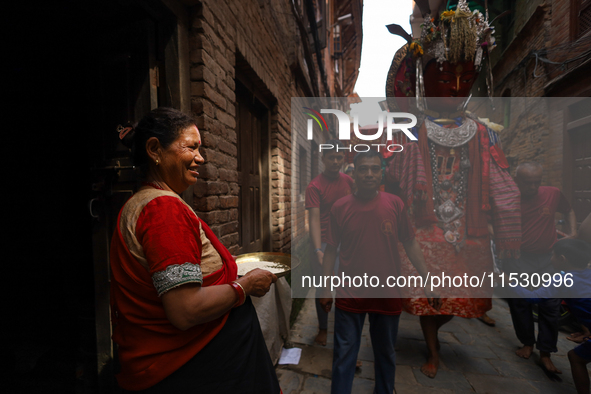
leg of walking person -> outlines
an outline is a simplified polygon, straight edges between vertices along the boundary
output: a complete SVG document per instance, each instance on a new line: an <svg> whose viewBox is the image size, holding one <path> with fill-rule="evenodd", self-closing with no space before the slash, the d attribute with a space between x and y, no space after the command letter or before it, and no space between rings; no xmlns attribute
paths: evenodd
<svg viewBox="0 0 591 394"><path fill-rule="evenodd" d="M317 336L314 341L319 344L325 346L327 341L328 315L328 312L325 311L320 304L320 299L316 296L315 302L318 321L319 331ZM313 268L313 274L318 277L323 275L322 265L319 264L317 256L315 251L311 249L310 257L310 261ZM322 250L324 251L326 247L326 243L322 243L321 246ZM310 247L313 249L313 246Z"/></svg>
<svg viewBox="0 0 591 394"><path fill-rule="evenodd" d="M420 323L427 346L428 350L428 355L427 362L421 366L421 372L430 378L434 378L437 373L439 365L439 353L440 345L438 337L438 330L445 324L453 319L453 315L429 315L425 316L420 316Z"/></svg>
<svg viewBox="0 0 591 394"><path fill-rule="evenodd" d="M331 394L346 394L351 393L355 370L356 361L360 347L361 335L366 313L354 313L335 308L334 346L332 372Z"/></svg>
<svg viewBox="0 0 591 394"><path fill-rule="evenodd" d="M515 332L518 339L523 345L520 349L515 352L520 357L528 359L531 355L535 341L533 313L531 304L522 299L517 298L513 298L508 300L512 320Z"/></svg>
<svg viewBox="0 0 591 394"><path fill-rule="evenodd" d="M375 388L374 392L377 394L393 394L395 378L395 346L397 335L400 315L388 315L369 313L370 333L375 362L374 366L375 370Z"/></svg>
<svg viewBox="0 0 591 394"><path fill-rule="evenodd" d="M554 365L550 357L551 353L557 352L558 329L558 325L560 314L561 299L548 299L538 305L538 337L536 346L540 352L540 360L547 371L555 373L562 373Z"/></svg>
<svg viewBox="0 0 591 394"><path fill-rule="evenodd" d="M587 370L587 366L591 361L591 339L584 340L584 342L568 352L568 356L571 368L572 377L578 394L588 394L590 391L590 378Z"/></svg>

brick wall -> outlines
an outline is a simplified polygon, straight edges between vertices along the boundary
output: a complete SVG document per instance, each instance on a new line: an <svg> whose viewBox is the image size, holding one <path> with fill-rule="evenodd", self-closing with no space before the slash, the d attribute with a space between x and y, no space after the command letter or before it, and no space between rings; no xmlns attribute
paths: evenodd
<svg viewBox="0 0 591 394"><path fill-rule="evenodd" d="M552 30L551 45L554 46L570 42L573 37L573 28L572 24L576 22L572 17L573 0L552 0L552 9L551 28Z"/></svg>
<svg viewBox="0 0 591 394"><path fill-rule="evenodd" d="M239 198L237 147L235 78L238 58L241 68L247 68L252 89L264 95L272 104L270 109L270 201L272 250L288 252L291 247L292 218L300 227L305 226L305 211L291 205L292 167L297 167L297 162L293 161L291 126L291 97L305 96L301 86L305 85L292 70L293 59L302 53L299 33L288 1L273 0L265 2L257 1L205 0L192 9L190 35L190 57L192 110L200 117L198 127L203 137L203 153L206 163L202 168L201 177L195 188L194 206L199 216L205 220L226 247L235 254L239 249L238 242L239 216L238 212ZM291 213L292 208L297 208L294 219Z"/></svg>
<svg viewBox="0 0 591 394"><path fill-rule="evenodd" d="M511 97L538 97L544 95L543 87L548 81L547 76L533 77L534 69L536 69L536 75L542 75L546 73L544 64L538 62L537 70L535 59L530 56L532 51L546 48L551 38L551 24L552 8L546 4L537 7L525 25L504 52L493 68L493 73L496 94L500 96L507 89L511 89Z"/></svg>
<svg viewBox="0 0 591 394"><path fill-rule="evenodd" d="M570 42L570 0L555 0L539 4L534 11L529 4L515 9L522 14L515 16L523 27L502 55L494 67L493 72L495 83L495 95L502 96L510 92L509 97L541 97L546 95L545 87L554 76L554 69L541 61L536 62L535 57L531 55L533 51L551 48L556 45ZM526 111L519 106L524 100L513 99L512 104L511 125L500 134L504 150L511 165L511 174L519 163L531 160L541 162L545 169L543 184L562 187L563 148L563 131L562 112L555 112L545 106L531 105ZM513 116L517 113L521 113L521 116Z"/></svg>
<svg viewBox="0 0 591 394"><path fill-rule="evenodd" d="M518 164L529 161L536 161L541 163L545 169L543 183L547 185L561 186L560 174L562 155L562 133L555 130L561 130L562 124L556 113L552 112L552 104L556 101L551 101L546 98L536 97L525 98L521 97L517 98L503 98L511 108L511 125L500 133L504 152L510 165L510 172L513 176ZM497 101L498 108L497 113L502 113L506 103ZM502 118L490 116L494 122L502 124Z"/></svg>

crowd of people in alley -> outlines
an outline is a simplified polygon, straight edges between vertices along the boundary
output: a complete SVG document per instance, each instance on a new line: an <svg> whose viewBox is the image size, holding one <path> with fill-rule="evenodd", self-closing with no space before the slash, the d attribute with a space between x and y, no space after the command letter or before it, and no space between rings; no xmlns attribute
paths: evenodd
<svg viewBox="0 0 591 394"><path fill-rule="evenodd" d="M514 356L528 359L537 347L543 368L550 373L562 374L552 363L551 354L557 352L561 305L565 303L580 325L581 331L567 337L578 344L568 354L574 382L579 393L589 393L589 377L586 366L591 360L591 342L588 329L591 325L591 227L591 213L578 228L573 208L559 188L541 185L544 173L541 164L534 162L524 162L516 168L514 180L505 177L507 188L517 195L520 232L518 253L506 254L494 264L490 243L495 241L496 226L488 226L482 242L471 246L479 249L486 260L480 268L485 271L499 268L507 284L511 275L570 275L573 284L544 286L539 283L536 287L506 286L504 295L509 304L518 347ZM306 204L310 220L311 263L315 272L327 276L342 272L349 274L371 271L373 265L389 265L390 271L399 274L403 271L402 254L422 278L444 266L447 270L461 272L465 266L461 255L465 244L458 248L444 237L438 239L434 234L442 234L441 219L423 229L417 221L417 213L405 209L404 191L393 176L393 166L401 164L394 160L388 162L376 151L357 153L353 165L345 164L341 141L331 140L326 143L332 146L321 154L325 170L310 183L306 191ZM333 393L351 393L364 321L368 314L375 361L375 393L389 393L393 390L396 365L395 348L398 320L402 311L421 316L421 326L429 354L421 370L427 377L436 378L439 361L438 329L455 317L479 318L492 308L491 298L441 298L427 286L416 288L412 298L363 298L358 289L337 289L335 302L334 347L331 389ZM333 305L333 297L328 287L317 292L316 306L320 328L315 342L325 346L327 338L327 314ZM567 230L559 240L555 223L556 213L562 213ZM532 307L537 304L538 333L536 338ZM439 176L441 183L445 181L445 166L432 176ZM394 231L384 231L383 222L390 222ZM340 169L351 169L349 176ZM398 191L392 195L385 189ZM453 172L446 175L454 178Z"/></svg>

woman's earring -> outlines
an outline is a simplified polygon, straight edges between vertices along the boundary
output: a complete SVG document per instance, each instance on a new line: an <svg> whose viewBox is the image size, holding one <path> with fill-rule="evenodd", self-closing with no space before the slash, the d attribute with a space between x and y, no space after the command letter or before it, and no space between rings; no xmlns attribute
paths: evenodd
<svg viewBox="0 0 591 394"><path fill-rule="evenodd" d="M159 163L159 161L160 160L156 159L155 163L158 167Z"/></svg>

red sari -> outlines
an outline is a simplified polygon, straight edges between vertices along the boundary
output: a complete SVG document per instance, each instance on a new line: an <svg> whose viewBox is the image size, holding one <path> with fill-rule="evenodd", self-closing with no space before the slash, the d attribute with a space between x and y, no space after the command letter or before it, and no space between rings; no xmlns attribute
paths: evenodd
<svg viewBox="0 0 591 394"><path fill-rule="evenodd" d="M128 201L119 214L118 225L112 239L110 257L112 274L111 289L111 304L113 327L113 339L118 345L121 370L117 377L120 387L129 390L142 390L152 386L177 370L192 358L211 341L222 328L228 318L229 312L217 319L182 331L173 326L167 318L159 296L162 292L187 283L202 283L202 287L229 283L237 278L237 267L230 253L220 242L205 223L201 222L189 206L174 193L147 188L138 192ZM223 267L201 279L195 270L201 273L200 268L202 252L201 231L203 231L221 258ZM157 273L166 275L168 287L157 289L154 279Z"/></svg>

